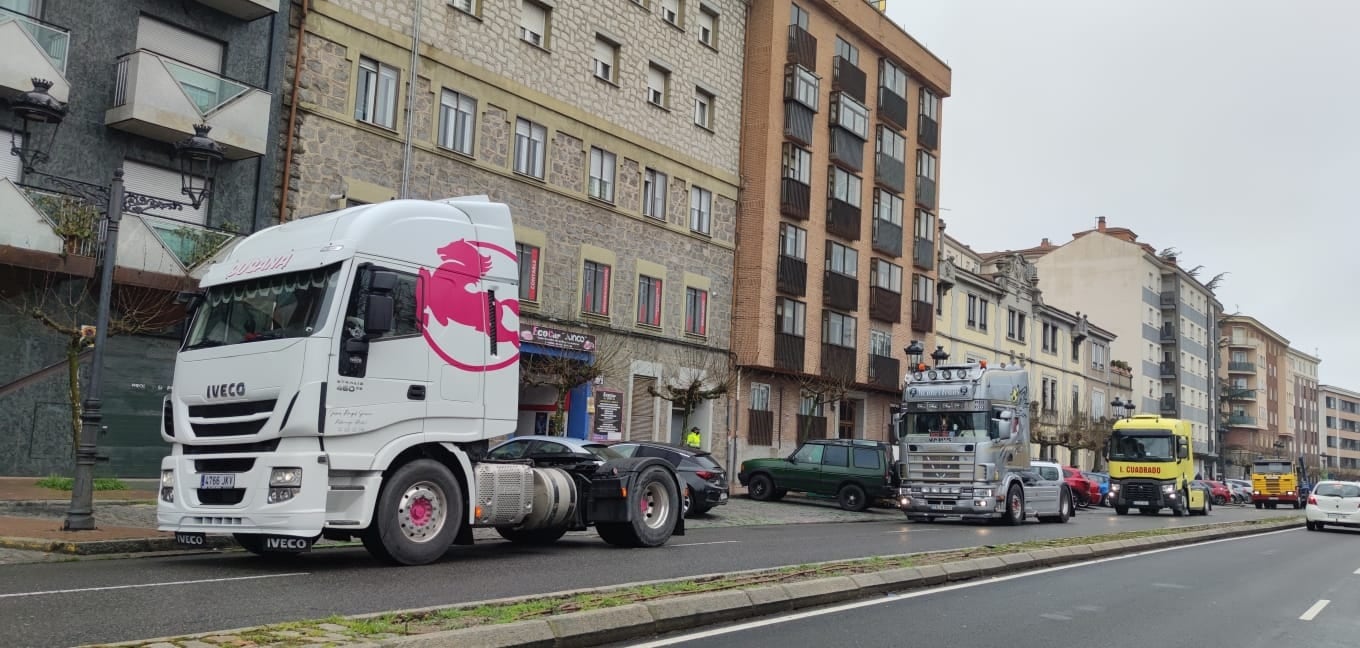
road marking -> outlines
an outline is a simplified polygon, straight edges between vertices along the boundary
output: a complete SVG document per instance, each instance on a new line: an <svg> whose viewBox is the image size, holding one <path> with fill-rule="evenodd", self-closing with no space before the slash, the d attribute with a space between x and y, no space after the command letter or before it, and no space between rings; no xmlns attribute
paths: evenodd
<svg viewBox="0 0 1360 648"><path fill-rule="evenodd" d="M1213 540L1186 545L1157 549L1119 556L1113 556L1007 575L927 589L887 595L883 597L804 612L800 612L726 627L686 634L645 643L630 644L629 648L658 648L784 623L888 603L893 603L955 590L966 589L1001 582L1132 558L1252 538L1257 538L1295 531L1299 529L1284 529L1277 531Z"/></svg>
<svg viewBox="0 0 1360 648"><path fill-rule="evenodd" d="M728 540L724 541L718 541L702 542L678 544L672 544L667 546L678 547L697 546L723 544L736 543L742 542L735 540Z"/></svg>
<svg viewBox="0 0 1360 648"><path fill-rule="evenodd" d="M1318 601L1300 616L1299 619L1305 621L1312 621L1330 602L1330 600L1323 599Z"/></svg>
<svg viewBox="0 0 1360 648"><path fill-rule="evenodd" d="M1152 586L1155 587L1171 589L1189 589L1189 586L1173 583L1152 583Z"/></svg>
<svg viewBox="0 0 1360 648"><path fill-rule="evenodd" d="M1051 620L1058 621L1069 621L1073 620L1073 617L1067 615L1056 613L1046 613L1040 615L1040 617Z"/></svg>
<svg viewBox="0 0 1360 648"><path fill-rule="evenodd" d="M1352 573L1355 574L1360 575L1360 568L1358 568Z"/></svg>
<svg viewBox="0 0 1360 648"><path fill-rule="evenodd" d="M941 531L945 529L931 528L916 528L912 529L906 529L883 532L885 534L896 534L917 533L926 532Z"/></svg>
<svg viewBox="0 0 1360 648"><path fill-rule="evenodd" d="M287 573L285 574L271 574L250 576L192 580L150 583L55 590L0 594L0 598L11 598L103 591L127 589L211 583L251 580L309 575L309 573Z"/></svg>

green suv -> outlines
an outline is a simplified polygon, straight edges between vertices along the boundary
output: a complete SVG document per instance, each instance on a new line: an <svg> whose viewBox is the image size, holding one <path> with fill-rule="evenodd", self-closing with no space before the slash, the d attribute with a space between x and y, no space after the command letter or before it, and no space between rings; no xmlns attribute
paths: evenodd
<svg viewBox="0 0 1360 648"><path fill-rule="evenodd" d="M780 500L788 491L799 491L815 497L836 498L843 510L862 511L875 501L895 496L896 475L893 469L893 445L877 441L841 439L804 441L788 458L749 459L741 463L738 481L747 488L751 498L760 501Z"/></svg>

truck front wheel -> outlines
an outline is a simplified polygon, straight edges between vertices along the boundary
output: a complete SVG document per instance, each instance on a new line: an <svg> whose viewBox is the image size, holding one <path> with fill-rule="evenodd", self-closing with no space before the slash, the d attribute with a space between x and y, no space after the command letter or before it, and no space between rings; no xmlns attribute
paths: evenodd
<svg viewBox="0 0 1360 648"><path fill-rule="evenodd" d="M624 547L658 547L668 541L674 531L677 516L681 515L681 498L674 478L659 466L651 465L641 472L628 492L627 501L633 512L628 522L600 522L595 525L599 534L608 544Z"/></svg>
<svg viewBox="0 0 1360 648"><path fill-rule="evenodd" d="M418 565L433 562L446 553L463 522L464 508L461 489L450 470L439 462L428 459L420 459L399 467L386 481L379 496L373 519L363 536L364 545L375 558L403 565Z"/></svg>
<svg viewBox="0 0 1360 648"><path fill-rule="evenodd" d="M1012 485L1008 491L1004 523L1008 525L1013 526L1021 525L1024 521L1025 515L1023 490L1017 485Z"/></svg>

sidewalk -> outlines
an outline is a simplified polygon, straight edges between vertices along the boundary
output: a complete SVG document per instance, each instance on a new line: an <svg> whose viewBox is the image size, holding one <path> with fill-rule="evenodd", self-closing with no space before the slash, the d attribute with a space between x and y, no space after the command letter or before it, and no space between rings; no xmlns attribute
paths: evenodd
<svg viewBox="0 0 1360 648"><path fill-rule="evenodd" d="M129 484L132 488L120 491L95 491L95 517L97 529L88 531L66 531L62 529L65 512L71 497L70 491L43 488L36 485L37 477L0 477L0 548L53 553L84 555L176 550L172 534L145 526L120 526L118 518L111 521L100 513L100 504L115 505L123 509L154 507L156 492L142 489L155 484L146 480L132 480Z"/></svg>
<svg viewBox="0 0 1360 648"><path fill-rule="evenodd" d="M34 477L0 477L0 501L70 501L71 491L43 488L36 485L40 478ZM154 502L158 494L149 488L154 486L154 480L123 480L130 486L129 490L115 491L95 491L94 496L97 501L139 501Z"/></svg>

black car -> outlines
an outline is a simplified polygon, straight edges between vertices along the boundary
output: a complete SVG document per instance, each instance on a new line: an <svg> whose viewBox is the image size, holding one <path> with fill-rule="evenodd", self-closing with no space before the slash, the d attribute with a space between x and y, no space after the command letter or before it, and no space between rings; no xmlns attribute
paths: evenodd
<svg viewBox="0 0 1360 648"><path fill-rule="evenodd" d="M729 488L725 471L709 452L686 446L647 441L630 441L610 445L609 449L621 455L632 457L653 457L665 459L675 467L687 485L684 507L687 517L704 514L715 506L728 504Z"/></svg>

